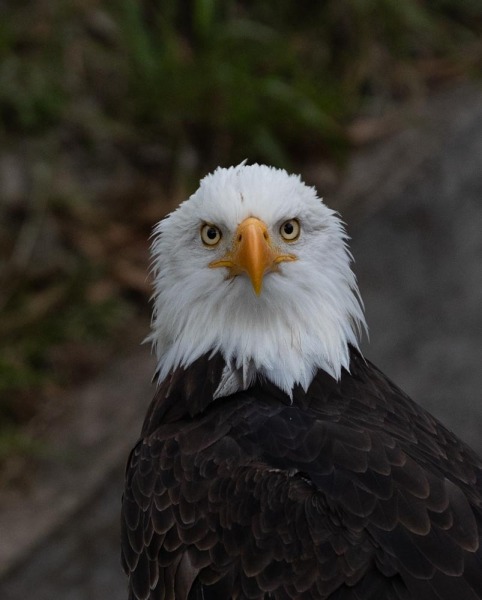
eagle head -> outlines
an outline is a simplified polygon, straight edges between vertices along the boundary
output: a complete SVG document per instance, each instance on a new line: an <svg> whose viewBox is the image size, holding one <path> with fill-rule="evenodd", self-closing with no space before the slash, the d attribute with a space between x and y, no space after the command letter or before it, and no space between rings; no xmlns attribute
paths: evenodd
<svg viewBox="0 0 482 600"><path fill-rule="evenodd" d="M158 357L158 374L161 381L174 369L188 366L202 355L221 353L227 365L217 395L222 396L247 387L258 377L268 378L289 395L298 383L306 390L318 368L323 369L338 379L343 368L349 369L349 344L357 346L359 333L366 326L355 277L350 267L351 256L347 248L347 235L338 216L321 201L313 188L304 184L298 176L263 165L243 165L219 169L204 178L196 192L156 226L152 248L152 270L155 288L152 332L148 339L153 343Z"/></svg>

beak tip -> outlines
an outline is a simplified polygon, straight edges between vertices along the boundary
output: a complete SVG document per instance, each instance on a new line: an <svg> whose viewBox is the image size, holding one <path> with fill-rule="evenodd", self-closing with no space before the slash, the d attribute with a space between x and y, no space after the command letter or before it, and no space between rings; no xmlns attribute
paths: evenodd
<svg viewBox="0 0 482 600"><path fill-rule="evenodd" d="M263 280L261 279L258 281L252 281L252 287L255 294L258 298L260 296L262 289Z"/></svg>

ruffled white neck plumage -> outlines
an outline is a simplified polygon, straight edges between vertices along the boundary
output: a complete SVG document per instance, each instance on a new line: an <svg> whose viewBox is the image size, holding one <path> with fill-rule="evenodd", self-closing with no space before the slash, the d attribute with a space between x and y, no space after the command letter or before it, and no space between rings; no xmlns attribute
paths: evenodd
<svg viewBox="0 0 482 600"><path fill-rule="evenodd" d="M148 339L153 343L158 357L158 372L160 382L174 369L188 366L200 356L220 352L226 360L226 368L216 395L224 396L250 386L256 377L267 378L289 395L297 383L307 390L318 368L339 379L342 368L349 369L349 345L358 346L358 336L365 323L355 278L350 268L350 255L346 246L346 234L338 217L320 201L313 189L304 185L297 176L261 165L243 166L220 169L203 179L197 192L157 226L152 251L155 288L152 332ZM278 271L265 275L261 294L256 296L248 279L244 274L228 280L224 269L209 269L216 252L204 247L198 236L203 222L217 224L223 231L223 243L227 244L239 223L249 216L254 216L264 221L273 237L277 234L280 223L287 219L298 218L302 229L299 240L289 248L297 257L297 261L283 263Z"/></svg>

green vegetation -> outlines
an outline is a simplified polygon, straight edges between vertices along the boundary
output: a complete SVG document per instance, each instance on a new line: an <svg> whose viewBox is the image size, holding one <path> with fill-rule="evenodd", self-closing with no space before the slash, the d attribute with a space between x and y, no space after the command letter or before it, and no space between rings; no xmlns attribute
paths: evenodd
<svg viewBox="0 0 482 600"><path fill-rule="evenodd" d="M29 448L11 429L35 416L45 396L75 377L76 352L70 365L56 359L73 340L79 346L108 338L122 320L146 303L146 242L151 224L163 213L162 190L172 196L198 176L219 164L228 165L248 158L298 170L308 158L342 163L350 148L349 122L362 115L375 117L449 79L479 73L482 61L482 2L476 0L340 0L293 2L289 0L162 0L40 0L34 3L22 0L5 4L0 22L0 143L0 253L6 257L0 264L0 462L10 448Z"/></svg>
<svg viewBox="0 0 482 600"><path fill-rule="evenodd" d="M197 0L182 3L175 0L115 0L85 3L69 0L46 3L17 2L0 27L0 117L4 131L40 132L57 124L77 125L85 141L100 135L130 144L150 140L163 145L166 174L185 159L186 152L193 152L201 170L247 157L288 165L297 150L337 156L346 145L343 125L360 111L408 97L425 85L430 61L449 61L457 70L480 66L482 15L481 3L476 0L335 0L323 2Z"/></svg>
<svg viewBox="0 0 482 600"><path fill-rule="evenodd" d="M97 362L101 362L106 352L103 341L114 332L120 320L129 316L129 310L118 298L92 299L90 292L96 284L93 273L85 269L71 273L61 282L46 281L37 289L39 282L28 281L21 284L14 290L3 308L5 318L0 323L0 334L2 341L0 349L0 432L5 430L9 440L16 443L20 439L12 433L18 425L29 421L37 412L47 398L58 393L59 387L71 385L96 370ZM2 435L0 435L0 464L9 444L2 446Z"/></svg>

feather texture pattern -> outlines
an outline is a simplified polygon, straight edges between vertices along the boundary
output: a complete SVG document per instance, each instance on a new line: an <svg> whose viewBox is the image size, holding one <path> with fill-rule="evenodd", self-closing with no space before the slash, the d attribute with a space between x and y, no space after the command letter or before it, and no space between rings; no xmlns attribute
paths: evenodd
<svg viewBox="0 0 482 600"><path fill-rule="evenodd" d="M201 357L187 369L179 368L160 387L147 416L142 435L129 460L123 508L123 564L130 577L130 600L187 599L195 598L372 600L379 597L388 600L474 600L482 598L482 551L479 544L482 519L482 463L475 454L431 416L414 403L352 348L350 373L345 370L338 381L320 369L306 393L301 387L295 388L292 399L270 382L257 381L250 389L225 398L213 399L224 365L223 357Z"/></svg>

